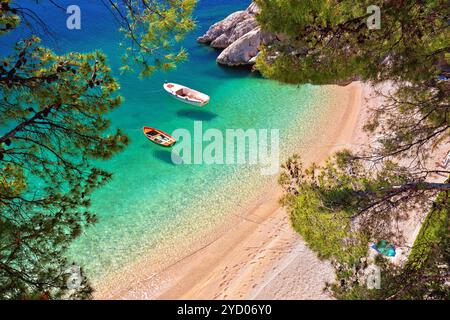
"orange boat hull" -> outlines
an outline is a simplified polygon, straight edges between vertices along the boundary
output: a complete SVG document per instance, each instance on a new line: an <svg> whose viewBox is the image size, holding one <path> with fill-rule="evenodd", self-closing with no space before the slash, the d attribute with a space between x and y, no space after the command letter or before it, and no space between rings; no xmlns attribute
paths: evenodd
<svg viewBox="0 0 450 320"><path fill-rule="evenodd" d="M158 145L166 147L170 147L174 145L177 142L175 138L174 138L168 134L160 130L154 128L148 127L144 127L143 130L144 134L149 140Z"/></svg>

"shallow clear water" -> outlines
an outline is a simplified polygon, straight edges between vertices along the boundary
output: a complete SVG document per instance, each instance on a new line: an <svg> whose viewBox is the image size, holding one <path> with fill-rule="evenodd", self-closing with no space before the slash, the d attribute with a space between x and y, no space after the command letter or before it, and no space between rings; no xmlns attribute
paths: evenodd
<svg viewBox="0 0 450 320"><path fill-rule="evenodd" d="M218 52L208 47L196 43L195 39L206 31L209 26L234 11L246 8L250 1L234 0L200 0L195 16L199 27L188 36L184 44L190 55L189 60L175 71L140 80L134 75L118 75L121 85L121 93L125 98L124 104L111 116L114 126L122 128L131 138L131 144L125 151L111 160L100 165L113 173L113 181L94 194L92 210L99 216L99 222L88 230L73 244L68 256L84 267L94 279L118 269L145 254L151 256L152 250L164 249L176 251L177 243L193 239L201 231L214 226L225 219L235 206L256 195L258 189L273 177L261 176L259 166L191 165L176 166L172 163L170 152L149 142L141 132L143 125L153 126L169 133L178 128L183 128L193 131L193 121L203 121L204 130L214 128L222 130L230 128L279 129L282 158L287 156L294 145L305 144L311 136L315 124L326 112L326 107L318 104L322 93L317 87L307 86L300 87L284 85L264 79L244 69L231 69L218 66L215 61ZM100 48L108 55L112 66L116 69L120 65L118 43L122 39L116 31L117 27L109 17L100 1L77 1L82 10L82 31L66 31L65 26L66 14L53 8L41 13L55 32L59 42L45 41L61 52L70 50L79 51L89 51ZM188 106L173 99L160 89L165 79L170 81L185 84L209 94L213 99L203 110ZM180 252L175 254L167 254L167 262L175 256L189 253ZM63 5L71 1L60 1Z"/></svg>

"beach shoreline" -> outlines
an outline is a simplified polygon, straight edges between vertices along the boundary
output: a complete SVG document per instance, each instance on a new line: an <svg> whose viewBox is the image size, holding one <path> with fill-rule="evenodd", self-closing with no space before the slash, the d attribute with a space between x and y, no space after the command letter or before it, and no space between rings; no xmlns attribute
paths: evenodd
<svg viewBox="0 0 450 320"><path fill-rule="evenodd" d="M245 216L252 218L241 221L234 231L223 235L210 250L206 250L197 257L190 266L181 266L185 271L190 270L177 283L162 292L156 299L330 299L327 293L323 292L326 283L334 280L333 268L329 262L319 260L295 231L291 228L288 213L279 204L279 200L282 195L281 189L276 184L271 191L266 191L263 201L256 204ZM331 124L316 141L319 147L309 151L302 149L292 151L301 155L305 164L322 162L332 153L339 149L352 147L356 133L361 140L358 120L362 120L363 106L362 100L363 86L357 82L345 87L334 86L327 88L329 96L335 98L330 107L327 122ZM203 261L209 257L209 262L199 270L196 261ZM222 254L224 246L228 249L226 254Z"/></svg>
<svg viewBox="0 0 450 320"><path fill-rule="evenodd" d="M257 198L241 208L237 208L232 229L212 231L220 235L203 247L158 273L144 272L146 268L144 260L129 266L123 271L134 275L130 278L124 278L118 284L116 278L108 279L96 288L95 299L327 299L332 298L322 291L326 283L334 280L333 267L326 261L322 261L308 248L298 234L291 228L287 211L278 204L283 192L275 181L265 186ZM331 154L339 149L354 147L364 142L362 127L365 117L366 106L363 102L363 97L372 93L368 85L356 82L345 87L333 86L326 86L328 101L322 102L330 104L325 126L317 136L314 148L292 150L292 154L300 154L305 164L322 162Z"/></svg>

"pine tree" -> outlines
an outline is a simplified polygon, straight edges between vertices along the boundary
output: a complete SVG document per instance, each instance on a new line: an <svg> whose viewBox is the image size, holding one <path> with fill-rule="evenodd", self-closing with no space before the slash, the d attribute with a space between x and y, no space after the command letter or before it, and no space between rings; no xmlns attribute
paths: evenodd
<svg viewBox="0 0 450 320"><path fill-rule="evenodd" d="M96 167L93 160L107 160L124 149L129 142L127 136L120 130L112 130L110 120L105 116L120 105L122 99L118 93L119 86L108 65L106 56L98 51L83 54L75 52L59 55L40 45L40 40L34 36L17 42L11 55L0 58L0 299L57 299L62 298L81 299L90 298L93 290L85 276L76 286L70 286L72 264L63 256L71 243L87 227L96 221L96 214L90 210L90 197L93 191L106 183L112 178L111 174ZM174 53L177 43L194 25L190 17L195 2L191 0L161 1L141 1L123 0L117 4L112 2L112 10L124 26L123 31L129 44L127 54L144 76L150 74L149 70L166 69L186 58L184 50ZM28 9L10 0L0 0L0 36L12 31L20 25L22 15L29 13Z"/></svg>
<svg viewBox="0 0 450 320"><path fill-rule="evenodd" d="M276 40L262 49L257 61L257 68L264 76L291 83L335 84L357 79L376 84L386 81L394 82L398 90L386 98L386 103L373 111L365 129L378 137L374 148L356 153L344 151L335 155L322 167L303 168L298 157L291 158L285 165L280 181L286 191L285 203L291 212L292 224L318 253L337 262L337 277L348 283L355 269L361 268L368 242L391 237L389 226L401 214L416 208L426 211L439 193L439 200L433 203L433 210L444 210L447 215L450 210L450 181L438 183L429 179L433 175L450 176L449 168L435 169L425 165L437 148L445 148L450 138L450 83L444 79L449 76L450 38L450 8L447 1L398 1L386 0L377 2L381 15L381 29L368 29L368 21L373 13L369 8L373 1L327 1L255 0L261 10L257 18L263 29L276 34ZM376 298L442 297L448 277L432 268L394 270L386 267L393 283L397 283ZM373 297L368 292L345 286L335 288L339 297ZM435 253L436 261L448 261L448 232ZM414 285L414 281L405 281L409 276L431 280L427 285ZM429 291L438 288L439 294L433 296ZM435 277L424 277L433 269Z"/></svg>

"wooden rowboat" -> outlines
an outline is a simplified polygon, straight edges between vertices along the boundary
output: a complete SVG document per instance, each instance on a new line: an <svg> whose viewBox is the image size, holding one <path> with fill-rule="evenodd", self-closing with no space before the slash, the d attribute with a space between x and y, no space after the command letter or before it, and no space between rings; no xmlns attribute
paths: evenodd
<svg viewBox="0 0 450 320"><path fill-rule="evenodd" d="M144 126L143 131L147 138L153 142L161 146L167 147L171 147L172 146L177 142L175 138L174 138L168 134L160 130L153 128L149 127L145 127Z"/></svg>

